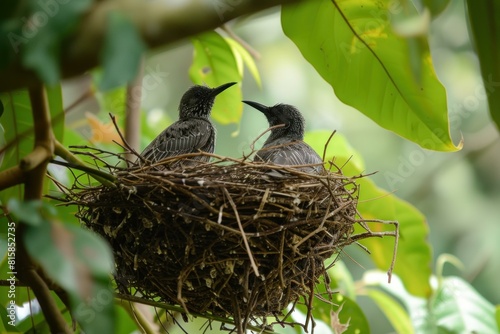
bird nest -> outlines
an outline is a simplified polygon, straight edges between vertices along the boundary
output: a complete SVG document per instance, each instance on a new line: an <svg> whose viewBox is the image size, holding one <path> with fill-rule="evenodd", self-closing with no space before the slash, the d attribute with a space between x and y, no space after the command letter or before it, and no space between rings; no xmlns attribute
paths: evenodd
<svg viewBox="0 0 500 334"><path fill-rule="evenodd" d="M347 177L331 162L332 169L320 175L304 173L297 169L222 157L212 155L212 162L185 167L181 170L158 170L158 164L121 169L108 165L104 166L117 178L113 186L86 187L77 181L68 194L68 200L79 207L78 216L85 226L104 237L114 250L116 265L115 279L120 293L130 293L148 299L181 306L185 312L232 318L238 332L242 333L250 323L264 327L269 316L273 316L281 324L288 323L283 311L290 305L294 308L296 303L304 303L309 310L306 323L310 320L312 301L315 295L315 286L324 276L327 281L325 261L340 252L346 246L366 237L388 235L370 231L357 214L358 188L355 178ZM110 152L95 151L91 155L102 162L101 156ZM166 163L195 156L195 154L168 159ZM361 232L354 233L357 223L362 227Z"/></svg>

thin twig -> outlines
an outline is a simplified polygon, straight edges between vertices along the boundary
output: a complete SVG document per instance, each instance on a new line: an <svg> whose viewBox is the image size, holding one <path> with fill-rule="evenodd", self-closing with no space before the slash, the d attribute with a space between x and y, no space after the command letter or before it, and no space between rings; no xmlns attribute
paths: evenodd
<svg viewBox="0 0 500 334"><path fill-rule="evenodd" d="M334 130L329 137L327 141L324 146L323 155L322 160L325 161L326 157L326 155L327 149L331 140L335 134L336 132L336 130Z"/></svg>
<svg viewBox="0 0 500 334"><path fill-rule="evenodd" d="M251 151L250 155L255 152L256 152L255 147L256 142L263 136L267 133L275 129L280 128L285 126L285 124L279 124L268 128L254 139L250 145Z"/></svg>
<svg viewBox="0 0 500 334"><path fill-rule="evenodd" d="M95 179L105 186L111 187L115 187L113 182L117 179L113 175L97 170L91 168L63 146L58 140L54 140L55 150L55 154L60 157L67 161L75 168L79 167L88 173L93 175ZM53 159L52 163L63 164L60 162L55 162Z"/></svg>
<svg viewBox="0 0 500 334"><path fill-rule="evenodd" d="M231 196L225 187L223 189L228 200L231 206L234 211L237 222L240 229L242 238L252 267L256 276L258 277L260 276L258 268L256 264L247 239L245 231L243 229L237 208Z"/></svg>

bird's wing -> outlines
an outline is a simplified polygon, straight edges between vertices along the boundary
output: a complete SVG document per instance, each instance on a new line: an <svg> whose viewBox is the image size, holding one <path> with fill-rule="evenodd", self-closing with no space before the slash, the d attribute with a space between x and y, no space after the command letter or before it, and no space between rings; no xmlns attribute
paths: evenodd
<svg viewBox="0 0 500 334"><path fill-rule="evenodd" d="M189 153L194 153L205 147L210 140L214 140L214 131L213 127L209 121L198 119L190 119L188 120L181 120L174 123L157 136L146 148L141 154L145 159L152 161L158 161L168 157Z"/></svg>
<svg viewBox="0 0 500 334"><path fill-rule="evenodd" d="M269 162L280 165L300 165L319 164L323 163L321 158L307 143L300 141L299 141L282 144L275 144L271 143L257 152L255 160Z"/></svg>

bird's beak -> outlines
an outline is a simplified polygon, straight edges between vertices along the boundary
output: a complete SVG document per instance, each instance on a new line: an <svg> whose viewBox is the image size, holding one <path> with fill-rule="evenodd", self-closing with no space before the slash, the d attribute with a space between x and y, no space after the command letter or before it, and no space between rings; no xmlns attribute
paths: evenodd
<svg viewBox="0 0 500 334"><path fill-rule="evenodd" d="M250 101L241 101L244 103L264 113L266 113L269 108L269 107L266 106L256 102Z"/></svg>
<svg viewBox="0 0 500 334"><path fill-rule="evenodd" d="M236 84L236 82L232 82L224 84L212 89L211 94L211 95L215 97L216 96L228 88Z"/></svg>

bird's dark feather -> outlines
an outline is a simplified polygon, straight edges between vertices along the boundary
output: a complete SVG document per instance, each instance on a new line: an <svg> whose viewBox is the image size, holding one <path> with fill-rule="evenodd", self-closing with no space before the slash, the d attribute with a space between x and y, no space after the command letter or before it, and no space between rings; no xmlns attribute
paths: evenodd
<svg viewBox="0 0 500 334"><path fill-rule="evenodd" d="M285 143L283 139L271 142L266 145L257 152L254 160L259 161L270 162L279 165L307 165L322 164L323 162L321 158L309 145L302 141L289 141ZM306 171L319 172L323 169L322 165L313 166L301 168Z"/></svg>
<svg viewBox="0 0 500 334"><path fill-rule="evenodd" d="M214 149L214 145L215 129L209 120L202 118L193 118L189 119L182 119L174 123L154 139L145 149L141 154L145 159L152 161L158 161L168 157L176 156L188 153L194 153L201 151L213 153Z"/></svg>

